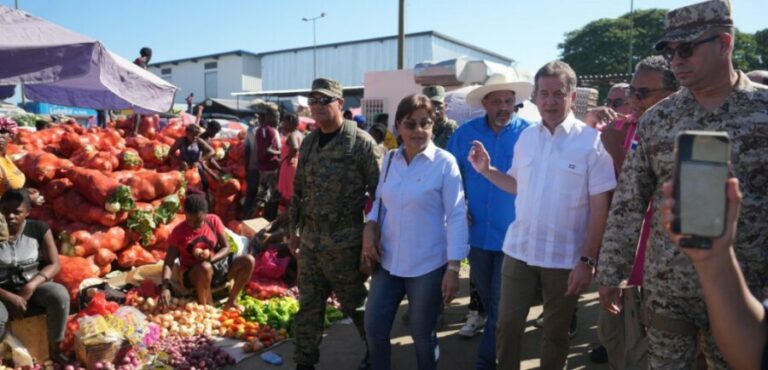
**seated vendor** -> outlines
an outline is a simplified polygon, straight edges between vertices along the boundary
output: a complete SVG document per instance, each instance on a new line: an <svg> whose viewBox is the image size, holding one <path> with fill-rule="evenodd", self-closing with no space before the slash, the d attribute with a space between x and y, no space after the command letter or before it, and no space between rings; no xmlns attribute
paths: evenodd
<svg viewBox="0 0 768 370"><path fill-rule="evenodd" d="M31 206L31 202L28 192L22 189L11 189L4 192L0 200L0 211L5 217L9 233L9 239L0 243L0 338L5 336L7 323L11 319L46 313L47 330L50 358L62 364L68 360L59 352L59 345L64 339L65 327L69 310L70 297L65 287L50 280L60 272L59 257L52 233L47 224L35 220L27 219Z"/></svg>
<svg viewBox="0 0 768 370"><path fill-rule="evenodd" d="M208 214L208 204L204 196L198 193L191 193L186 196L184 207L186 221L176 226L169 237L169 245L164 263L161 300L162 304L168 304L171 298L170 279L175 278L182 287L195 290L198 304L213 304L211 287L219 287L234 278L234 285L224 308L234 307L236 299L250 278L254 267L254 258L248 255L235 257L231 253L226 240L225 228L220 218L213 214ZM173 269L178 258L179 268Z"/></svg>

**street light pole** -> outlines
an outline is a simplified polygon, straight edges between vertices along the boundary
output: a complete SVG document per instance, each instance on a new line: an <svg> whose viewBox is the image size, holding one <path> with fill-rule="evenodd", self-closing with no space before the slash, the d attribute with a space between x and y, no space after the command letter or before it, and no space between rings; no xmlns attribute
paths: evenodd
<svg viewBox="0 0 768 370"><path fill-rule="evenodd" d="M633 70L633 47L634 25L634 16L633 12L634 6L634 0L630 0L630 29L629 42L628 65L628 72L631 77Z"/></svg>
<svg viewBox="0 0 768 370"><path fill-rule="evenodd" d="M317 69L316 46L316 20L325 17L326 13L323 12L318 16L310 18L302 18L302 21L308 22L311 21L313 26L313 80L317 78Z"/></svg>
<svg viewBox="0 0 768 370"><path fill-rule="evenodd" d="M24 85L23 81L21 82L20 83L20 87L21 101L22 107L25 106L26 101L24 89ZM15 9L18 10L19 8L18 0L16 0L14 1Z"/></svg>

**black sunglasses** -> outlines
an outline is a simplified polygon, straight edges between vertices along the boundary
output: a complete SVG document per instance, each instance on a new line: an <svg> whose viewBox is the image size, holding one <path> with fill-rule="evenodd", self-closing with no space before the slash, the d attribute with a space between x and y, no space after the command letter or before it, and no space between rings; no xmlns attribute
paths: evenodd
<svg viewBox="0 0 768 370"><path fill-rule="evenodd" d="M630 86L627 90L627 96L633 96L640 100L644 100L645 99L653 92L663 90L662 88L656 89L650 89L645 87L637 88Z"/></svg>
<svg viewBox="0 0 768 370"><path fill-rule="evenodd" d="M417 122L413 120L406 120L402 122L403 126L409 130L415 130L417 126L419 126L423 129L427 129L433 125L433 120L427 118L419 122Z"/></svg>
<svg viewBox="0 0 768 370"><path fill-rule="evenodd" d="M324 106L329 104L336 100L338 98L323 96L321 97L309 97L308 100L308 104L310 105L314 105L318 104Z"/></svg>
<svg viewBox="0 0 768 370"><path fill-rule="evenodd" d="M620 98L614 99L607 98L604 102L604 105L613 109L615 109L625 105L628 102L625 100Z"/></svg>
<svg viewBox="0 0 768 370"><path fill-rule="evenodd" d="M671 62L676 54L681 58L684 59L690 58L693 54L696 47L704 43L710 42L719 38L721 35L715 35L708 38L692 42L682 43L678 47L673 49L668 47L663 50L662 55L666 60Z"/></svg>

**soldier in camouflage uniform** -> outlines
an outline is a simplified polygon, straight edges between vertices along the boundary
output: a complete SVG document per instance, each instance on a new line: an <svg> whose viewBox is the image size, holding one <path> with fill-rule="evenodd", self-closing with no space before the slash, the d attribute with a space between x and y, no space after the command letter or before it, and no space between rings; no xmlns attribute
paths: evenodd
<svg viewBox="0 0 768 370"><path fill-rule="evenodd" d="M423 94L430 98L435 113L435 122L433 128L432 142L441 149L445 149L451 137L458 127L456 121L447 118L445 114L445 107L444 103L445 95L445 90L443 86L437 85L432 86L427 86L423 88Z"/></svg>
<svg viewBox="0 0 768 370"><path fill-rule="evenodd" d="M355 122L343 119L342 112L343 102L341 85L336 81L320 78L313 82L309 100L310 110L319 127L305 138L300 149L300 157L294 180L294 192L289 211L291 237L288 245L298 259L298 284L300 295L300 309L294 321L296 369L312 369L319 358L319 345L322 338L326 300L332 291L336 293L345 314L352 318L362 338L364 339L362 307L367 294L364 284L366 277L359 272L366 194L374 192L379 177L380 155L375 149L376 143L368 134L358 128ZM367 368L367 356L360 367Z"/></svg>
<svg viewBox="0 0 768 370"><path fill-rule="evenodd" d="M744 201L734 248L749 287L758 298L764 298L768 265L768 175L765 169L768 156L768 87L753 83L741 72L731 67L734 37L729 0L712 0L670 11L666 18L666 34L656 46L657 50L663 50L682 89L644 113L638 124L639 143L637 150L630 154L622 170L612 205L600 255L598 277L601 304L607 309L615 310L620 300L618 287L628 275L633 259L642 220L649 201L654 200L654 212L646 258L644 282L644 304L649 345L649 367L653 369L689 369L696 355L699 336L702 340L709 367L727 368L712 338L700 287L693 265L664 232L661 213L657 210L661 202L663 182L672 181L674 166L674 144L676 135L683 130L710 130L727 132L732 140L731 171L743 187Z"/></svg>

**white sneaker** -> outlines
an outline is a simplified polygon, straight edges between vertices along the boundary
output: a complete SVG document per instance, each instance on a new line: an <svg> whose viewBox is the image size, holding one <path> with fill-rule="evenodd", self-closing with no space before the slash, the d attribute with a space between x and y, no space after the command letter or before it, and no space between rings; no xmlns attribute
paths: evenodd
<svg viewBox="0 0 768 370"><path fill-rule="evenodd" d="M479 333L483 328L485 324L486 319L480 315L478 311L474 311L470 310L467 316L467 320L463 326L459 329L458 334L464 337L472 337Z"/></svg>

